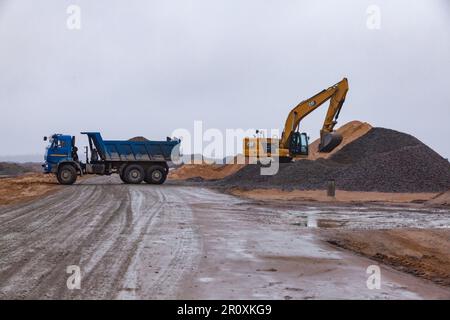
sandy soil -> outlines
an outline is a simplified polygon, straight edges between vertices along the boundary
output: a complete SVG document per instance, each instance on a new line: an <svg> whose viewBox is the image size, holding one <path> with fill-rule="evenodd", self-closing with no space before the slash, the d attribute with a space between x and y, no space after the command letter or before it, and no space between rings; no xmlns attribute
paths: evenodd
<svg viewBox="0 0 450 320"><path fill-rule="evenodd" d="M168 178L174 180L182 180L194 178L200 178L204 180L212 180L221 179L234 173L241 169L245 164L237 164L240 163L245 163L245 159L243 157L239 157L239 163L236 157L235 158L236 163L232 164L186 164L180 167L170 171Z"/></svg>
<svg viewBox="0 0 450 320"><path fill-rule="evenodd" d="M320 142L320 138L311 143L309 147L309 151L308 160L315 160L319 158L328 158L340 150L346 145L357 139L365 134L372 129L371 125L365 122L355 120L347 123L337 129L337 133L341 134L343 138L341 144L332 151L328 153L322 153L318 152L318 147Z"/></svg>
<svg viewBox="0 0 450 320"><path fill-rule="evenodd" d="M313 206L297 204L291 208L242 199L204 188L167 185L125 185L115 176L88 179L72 186L63 186L60 191L30 202L0 207L0 298L72 299L77 298L88 299L109 298L114 299L211 298L236 299L317 299L323 298L402 299L450 299L450 289L382 265L382 287L378 290L369 290L366 285L366 270L374 261L328 244L321 239L317 224L298 224L303 218L299 213L308 215L309 220L322 214L329 218L329 210L345 213L347 208L334 209L324 205ZM81 289L67 289L67 266L76 265L81 268ZM381 208L360 207L365 213L364 223L373 225L373 216L382 216L381 224L394 213L380 214ZM434 221L428 213L416 213L426 222ZM404 210L402 214L411 217L411 212ZM418 223L416 217L410 222Z"/></svg>
<svg viewBox="0 0 450 320"><path fill-rule="evenodd" d="M392 230L333 230L333 232L324 232L324 237L328 242L340 247L347 249L393 267L404 272L410 273L423 278L431 280L441 285L450 286L450 229L394 229Z"/></svg>
<svg viewBox="0 0 450 320"><path fill-rule="evenodd" d="M449 191L438 194L431 199L432 200L427 201L427 204L432 205L445 206L450 207L450 189Z"/></svg>
<svg viewBox="0 0 450 320"><path fill-rule="evenodd" d="M36 173L31 173L29 174L25 174L21 176L10 178L4 178L0 179L0 205L11 204L31 200L50 193L56 190L58 186L54 175L47 175Z"/></svg>
<svg viewBox="0 0 450 320"><path fill-rule="evenodd" d="M208 180L212 180L221 179L236 172L245 165L231 164L220 165L196 164L188 164L176 169L170 171L168 178L174 180L181 180L200 177L201 179Z"/></svg>
<svg viewBox="0 0 450 320"><path fill-rule="evenodd" d="M337 190L335 197L327 197L327 190L301 190L285 191L277 189L259 189L247 190L236 188L227 191L234 195L262 201L266 200L295 201L309 201L332 202L345 202L364 203L371 202L394 203L423 203L432 199L438 195L435 193L392 193L370 192L364 192Z"/></svg>

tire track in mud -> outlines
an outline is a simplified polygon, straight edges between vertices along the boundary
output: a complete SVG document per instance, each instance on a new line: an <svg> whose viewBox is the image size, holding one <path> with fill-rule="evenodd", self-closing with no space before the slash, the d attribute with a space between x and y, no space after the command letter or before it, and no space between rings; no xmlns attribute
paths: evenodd
<svg viewBox="0 0 450 320"><path fill-rule="evenodd" d="M364 278L367 260L316 243L314 232L289 224L294 220L286 218L286 207L273 207L225 195L209 189L179 186L123 185L117 177L97 177L66 188L55 194L26 204L0 207L0 299L163 299L213 297L255 298L293 296L293 292L286 292L286 286L300 288L303 284L305 291L295 293L297 297L326 294L331 290L336 290L331 297L360 296L355 289L365 285L365 280L352 280L355 273L361 271ZM68 265L78 265L81 269L81 290L69 290L65 284L70 275L65 272ZM415 281L384 269L384 277L393 279L392 285L408 283L415 286ZM411 297L416 287L411 291L387 287L385 297ZM443 293L434 287L422 285L416 291L435 296L448 296L447 291ZM331 253L346 257L340 262L325 260ZM335 268L337 282L331 285L326 279ZM318 262L323 263L323 274L317 273ZM279 272L264 272L270 268L277 268ZM305 275L300 279L298 275L300 271ZM366 292L362 297L370 296Z"/></svg>
<svg viewBox="0 0 450 320"><path fill-rule="evenodd" d="M139 253L128 273L133 280L129 281L130 276L125 278L124 289L116 298L151 298L156 299L177 297L177 289L182 278L189 276L199 262L201 249L201 243L193 227L192 212L185 202L180 208L180 198L175 189L167 188L161 188L157 192L163 199L163 211L155 216L146 234L149 235L144 243L139 249ZM130 290L133 286L133 281L142 285L137 290ZM143 273L142 266L151 266ZM137 270L138 278L132 276ZM146 251L151 251L151 255L145 254Z"/></svg>
<svg viewBox="0 0 450 320"><path fill-rule="evenodd" d="M55 273L59 274L62 273L66 276L65 269L68 265L76 264L78 251L73 249L79 243L83 244L82 239L86 232L81 226L94 222L103 212L98 212L95 202L99 197L89 198L80 200L84 205L66 203L72 216L68 219L62 220L60 224L55 226L45 234L36 235L29 237L23 235L26 239L27 243L23 243L17 250L9 252L9 255L4 255L2 260L3 264L7 264L11 267L5 271L0 272L0 294L11 294L12 288L17 298L26 297L28 298L35 297L40 287L51 285L52 281L51 275ZM109 205L102 205L103 209L106 210L112 206L117 206L116 202ZM78 214L81 210L85 210L82 214ZM54 263L57 261L63 261L60 263ZM64 262L70 262L64 266ZM46 296L40 296L37 298L42 298ZM47 292L47 296L52 296ZM72 204L74 208L70 207ZM61 270L57 269L59 266Z"/></svg>
<svg viewBox="0 0 450 320"><path fill-rule="evenodd" d="M95 227L90 231L82 231L80 238L70 242L68 244L75 242L69 254L62 259L59 260L50 273L41 289L34 290L34 296L37 298L47 291L48 293L48 286L52 285L52 298L75 298L80 294L79 290L69 291L65 284L68 276L65 272L66 267L70 265L76 265L81 268L82 278L85 281L82 259L87 254L91 257L98 254L99 243L107 243L117 236L121 227L124 223L124 219L122 212L128 211L128 204L126 200L117 202L112 206L106 206L104 210L99 212L93 211L90 213L94 216L98 214L103 216L99 221L95 221ZM83 293L86 286L84 282L83 287Z"/></svg>
<svg viewBox="0 0 450 320"><path fill-rule="evenodd" d="M71 200L67 200L56 206L50 206L45 212L37 213L32 210L26 213L28 219L32 220L32 222L24 221L19 222L23 233L28 236L21 242L14 243L16 247L24 246L31 242L36 242L33 240L29 240L31 236L39 237L52 230L52 228L64 222L68 223L67 219L77 219L77 217L73 215L75 211L79 209L79 206L72 206L72 208L67 209L67 202L72 202ZM96 187L88 195L82 198L88 198L83 202L83 206L89 206L99 200L102 195L100 190ZM2 227L0 232L5 232L12 230L7 228L10 226L10 222L5 224L5 225L1 222ZM16 248L11 246L8 249L12 250Z"/></svg>
<svg viewBox="0 0 450 320"><path fill-rule="evenodd" d="M31 213L35 219L42 215L47 213L52 210L56 211L65 206L69 202L81 197L81 190L76 190L75 192L71 192L67 189L32 203L17 205L10 209L2 208L0 216L0 232L7 230L9 226L13 225L14 223L18 225L27 225L19 222L28 219ZM61 201L62 198L66 200Z"/></svg>
<svg viewBox="0 0 450 320"><path fill-rule="evenodd" d="M90 256L86 263L88 269L84 277L85 285L88 291L99 291L95 294L105 298L113 298L120 288L122 278L128 267L131 260L136 253L136 249L142 237L143 229L142 225L146 226L151 220L154 214L161 208L161 204L157 202L149 201L151 199L144 199L151 203L152 212L146 215L140 210L133 210L133 203L138 202L139 207L144 200L140 193L130 189L130 196L122 225L117 230L117 234L115 238L99 242L100 247L96 248L95 252L102 252L101 256L94 259ZM103 285L99 285L98 278L100 274ZM138 194L137 200L135 200L136 194Z"/></svg>
<svg viewBox="0 0 450 320"><path fill-rule="evenodd" d="M105 280L111 271L98 272L97 268L98 260L103 261L104 257L110 248L121 235L123 229L127 222L127 216L130 209L130 200L128 192L125 186L121 185L106 187L109 193L104 195L102 203L94 207L86 214L96 218L89 220L88 225L90 230L83 229L83 226L79 226L81 236L68 244L75 242L71 249L71 254L60 261L54 269L43 290L50 284L54 287L53 297L64 298L91 297L100 298L105 296L99 294L96 289L89 285L89 278L85 274L86 261L93 260L94 262L92 268L95 272L96 277L98 276L101 280ZM80 266L83 280L83 286L82 290L68 291L65 285L65 282L68 276L65 272L65 267L74 264ZM113 261L109 264L109 269L114 268L114 264L117 260L117 252L113 252ZM108 282L102 281L106 283L98 286L99 291L103 291Z"/></svg>
<svg viewBox="0 0 450 320"><path fill-rule="evenodd" d="M12 255L13 257L20 258L20 255L24 253L23 249L42 246L43 248L49 243L51 239L48 239L48 233L51 232L55 233L55 225L59 222L63 221L69 218L76 208L68 210L61 210L58 208L68 204L64 201L63 201L56 207L51 205L45 212L37 213L33 210L23 213L22 217L27 216L28 220L24 220L16 221L20 226L11 225L11 221L5 224L1 223L2 229L1 231L3 235L0 250L2 256ZM27 255L18 263L19 267L23 265L27 261L31 259L31 255ZM92 202L97 199L93 197L94 193L93 193L88 196L88 202ZM1 278L4 282L6 274L2 273ZM4 259L2 259L2 263L4 263ZM10 268L15 269L16 273L18 269Z"/></svg>
<svg viewBox="0 0 450 320"><path fill-rule="evenodd" d="M0 299L30 299L117 298L123 293L132 293L134 297L152 298L170 292L174 297L177 277L172 277L171 273L175 270L184 270L179 266L193 260L186 256L193 253L189 250L183 250L183 246L194 247L190 241L193 237L184 237L184 241L174 241L175 246L169 254L164 254L162 259L155 256L155 250L147 250L150 242L158 244L161 235L176 232L170 236L177 238L177 230L167 226L173 220L164 218L171 207L167 205L166 193L161 186L142 185L138 186L124 185L110 178L101 177L89 180L85 183L74 185L46 198L18 206L3 208L0 217L0 229L2 233L0 271ZM65 272L68 265L80 265L82 275L81 290L68 290L66 284L67 279L70 275ZM148 261L163 271L152 281L148 282Z"/></svg>
<svg viewBox="0 0 450 320"><path fill-rule="evenodd" d="M187 263L186 259L180 258L177 252L173 253L169 263L165 264L156 259L153 251L143 251L148 242L147 235L151 235L152 240L156 235L159 239L158 229L167 227L167 225L155 222L153 217L158 216L166 217L167 213L166 207L167 201L166 196L159 187L139 186L128 186L130 194L129 205L126 211L122 210L124 219L115 239L100 239L99 246L92 250L94 254L86 254L87 260L81 263L84 269L82 291L74 293L69 293L64 288L60 288L58 297L69 298L93 297L98 298L124 298L135 297L152 298L157 297L162 286L165 291L175 288L176 282L171 280L172 266L183 265ZM163 272L154 281L142 281L142 275L149 273L148 266L144 262L149 260L158 265ZM120 295L125 292L126 296ZM101 234L96 235L101 238ZM181 243L179 247L185 245ZM131 284L129 279L133 279Z"/></svg>

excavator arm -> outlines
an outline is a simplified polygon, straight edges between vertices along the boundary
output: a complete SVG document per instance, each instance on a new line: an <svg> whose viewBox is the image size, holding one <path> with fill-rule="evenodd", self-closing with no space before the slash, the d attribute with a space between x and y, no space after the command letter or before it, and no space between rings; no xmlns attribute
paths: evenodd
<svg viewBox="0 0 450 320"><path fill-rule="evenodd" d="M328 109L320 134L320 140L319 151L324 152L329 152L335 148L341 141L342 137L333 132L334 127L345 99L348 89L348 80L345 78L329 88L322 91L310 98L301 102L294 108L290 112L286 120L280 143L280 148L289 149L291 139L293 134L297 129L301 120L328 100L331 100Z"/></svg>

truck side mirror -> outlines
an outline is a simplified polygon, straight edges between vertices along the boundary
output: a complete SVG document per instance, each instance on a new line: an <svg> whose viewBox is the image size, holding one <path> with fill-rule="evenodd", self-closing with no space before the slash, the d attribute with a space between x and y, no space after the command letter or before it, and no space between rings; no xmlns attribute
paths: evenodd
<svg viewBox="0 0 450 320"><path fill-rule="evenodd" d="M43 139L43 141L47 141L48 140L47 136L44 136Z"/></svg>

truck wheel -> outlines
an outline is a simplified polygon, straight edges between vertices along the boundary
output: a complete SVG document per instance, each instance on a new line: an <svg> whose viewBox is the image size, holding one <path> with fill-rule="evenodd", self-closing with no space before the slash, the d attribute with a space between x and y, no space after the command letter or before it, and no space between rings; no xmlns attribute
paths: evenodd
<svg viewBox="0 0 450 320"><path fill-rule="evenodd" d="M121 179L123 183L128 184L128 182L125 178L124 176L124 172L120 174L119 173L120 179Z"/></svg>
<svg viewBox="0 0 450 320"><path fill-rule="evenodd" d="M77 173L75 168L71 165L65 164L67 165L62 165L58 170L57 175L57 179L60 184L66 185L70 185L74 183L76 181L77 177Z"/></svg>
<svg viewBox="0 0 450 320"><path fill-rule="evenodd" d="M162 166L156 165L148 168L145 179L145 183L146 182L150 184L163 184L165 181L167 177L167 170Z"/></svg>
<svg viewBox="0 0 450 320"><path fill-rule="evenodd" d="M139 165L130 165L125 169L123 177L124 179L127 183L135 184L139 184L143 181L145 173L144 172L143 168Z"/></svg>

